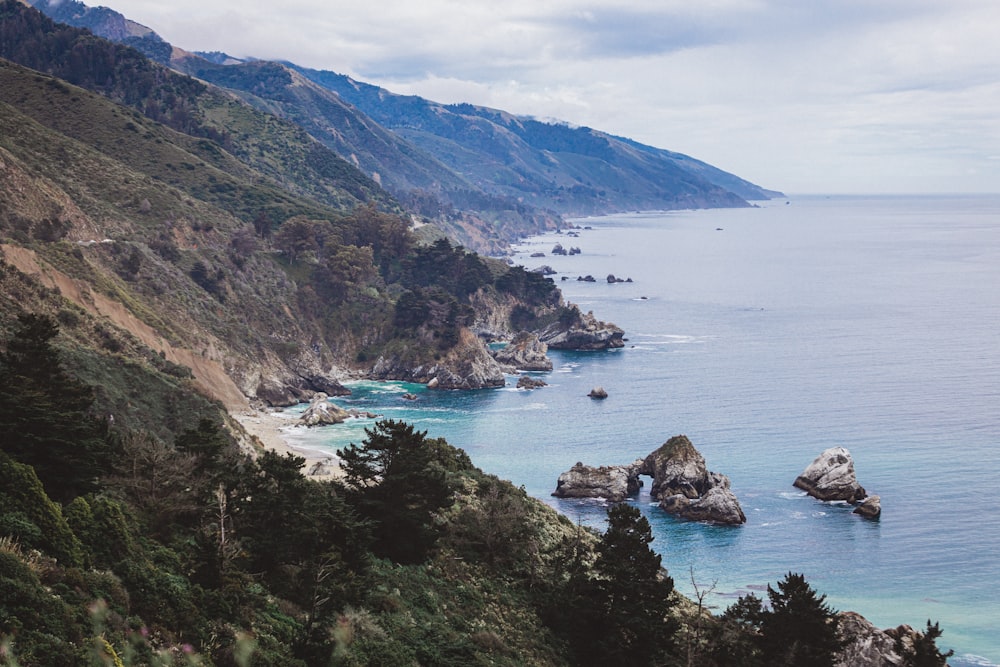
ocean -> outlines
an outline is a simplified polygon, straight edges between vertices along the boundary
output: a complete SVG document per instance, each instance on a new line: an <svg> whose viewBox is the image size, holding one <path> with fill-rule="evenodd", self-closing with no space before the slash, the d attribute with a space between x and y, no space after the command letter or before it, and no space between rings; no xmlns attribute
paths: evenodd
<svg viewBox="0 0 1000 667"><path fill-rule="evenodd" d="M858 611L880 627L939 621L944 632L938 646L955 649L952 666L1000 665L1000 527L997 508L1000 491L1000 196L802 196L764 202L750 209L640 213L579 220L577 235L552 234L525 240L514 259L529 268L549 264L566 299L626 329L626 348L599 353L550 352L556 369L541 376L550 386L530 391L508 387L470 392L437 392L406 383L353 383L354 394L335 402L405 420L466 450L479 468L514 482L575 520L599 527L606 508L601 502L551 499L558 475L579 461L592 465L623 464L645 456L673 435L686 433L712 470L727 474L749 520L735 528L678 521L651 504L646 490L635 501L654 526L654 546L681 592L712 589L707 601L719 612L742 594L762 591L791 572L802 573L835 609ZM816 502L791 485L813 458L830 446L845 446L853 455L860 484L882 498L882 518L874 523L852 514L850 505ZM333 450L364 438L365 419L289 435L298 446ZM556 242L582 250L577 256L552 256L549 251ZM603 402L585 396L597 384L610 394ZM633 280L609 285L607 274ZM408 390L419 395L414 403L401 398ZM597 282L575 280L590 273Z"/></svg>

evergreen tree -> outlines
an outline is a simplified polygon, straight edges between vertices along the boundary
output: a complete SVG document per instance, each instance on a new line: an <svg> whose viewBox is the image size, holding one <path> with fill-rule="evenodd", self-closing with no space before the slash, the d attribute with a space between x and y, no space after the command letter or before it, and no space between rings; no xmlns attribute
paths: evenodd
<svg viewBox="0 0 1000 667"><path fill-rule="evenodd" d="M946 667L947 659L953 655L954 651L950 650L946 653L942 653L937 646L936 642L943 632L940 628L938 623L933 623L928 619L925 633L919 634L911 648L905 647L898 638L896 642L896 650L903 658L905 667Z"/></svg>
<svg viewBox="0 0 1000 667"><path fill-rule="evenodd" d="M104 424L88 413L94 401L93 390L64 371L53 342L60 331L54 319L46 315L28 313L19 316L16 330L0 360L0 447L16 460L32 466L50 498L65 503L82 494L95 489L97 478L106 472L110 457L110 443Z"/></svg>
<svg viewBox="0 0 1000 667"><path fill-rule="evenodd" d="M794 667L832 667L836 653L842 649L845 643L838 635L838 618L835 610L825 603L826 595L817 595L802 575L789 572L783 580L777 583L777 590L767 586L771 609L763 615L762 624L764 662L768 665Z"/></svg>
<svg viewBox="0 0 1000 667"><path fill-rule="evenodd" d="M659 664L672 652L677 626L667 616L672 606L673 581L661 570L661 557L648 546L653 540L649 523L636 507L625 504L615 504L608 510L608 527L598 546L598 556L594 568L597 577L587 586L575 585L581 597L577 611L584 609L582 621L577 627L580 636L570 637L570 644L577 649L577 663L583 665Z"/></svg>
<svg viewBox="0 0 1000 667"><path fill-rule="evenodd" d="M418 563L426 558L437 539L437 530L433 524L433 515L452 503L452 491L447 474L472 469L471 461L465 453L448 445L443 439L428 439L425 432L414 431L413 426L400 421L385 420L366 430L366 437L361 446L350 444L340 455L351 495L361 514L376 523L374 553L401 563Z"/></svg>

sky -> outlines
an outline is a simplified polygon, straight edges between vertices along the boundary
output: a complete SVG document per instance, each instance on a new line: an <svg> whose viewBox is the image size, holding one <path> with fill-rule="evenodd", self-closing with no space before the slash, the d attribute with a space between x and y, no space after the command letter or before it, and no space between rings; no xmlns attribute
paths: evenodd
<svg viewBox="0 0 1000 667"><path fill-rule="evenodd" d="M108 0L100 2L151 28L174 45L192 51L223 51L234 56L289 60L303 66L334 71L405 94L414 94L443 103L470 102L542 119L557 119L691 155L763 186L789 193L943 193L1000 192L1000 0L488 0L376 0L372 1L296 0L264 3L233 0Z"/></svg>

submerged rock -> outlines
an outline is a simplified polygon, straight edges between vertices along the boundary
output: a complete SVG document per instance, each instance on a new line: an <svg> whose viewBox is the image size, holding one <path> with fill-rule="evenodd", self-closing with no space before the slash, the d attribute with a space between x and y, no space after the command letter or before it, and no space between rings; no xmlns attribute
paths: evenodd
<svg viewBox="0 0 1000 667"><path fill-rule="evenodd" d="M794 486L803 490L815 498L825 501L845 501L855 505L867 496L865 489L857 482L853 460L848 450L842 447L834 447L826 450L810 464L794 482Z"/></svg>
<svg viewBox="0 0 1000 667"><path fill-rule="evenodd" d="M534 378L528 375L521 375L517 383L517 388L533 389L547 386L547 383L543 380Z"/></svg>
<svg viewBox="0 0 1000 667"><path fill-rule="evenodd" d="M597 467L587 466L579 462L570 469L559 476L553 496L564 498L601 498L618 503L637 493L642 484L638 477L638 471L642 460L638 460L632 464L627 466L603 466Z"/></svg>
<svg viewBox="0 0 1000 667"><path fill-rule="evenodd" d="M876 495L872 495L867 497L855 508L853 512L865 518L872 519L876 519L880 518L881 511L880 496Z"/></svg>

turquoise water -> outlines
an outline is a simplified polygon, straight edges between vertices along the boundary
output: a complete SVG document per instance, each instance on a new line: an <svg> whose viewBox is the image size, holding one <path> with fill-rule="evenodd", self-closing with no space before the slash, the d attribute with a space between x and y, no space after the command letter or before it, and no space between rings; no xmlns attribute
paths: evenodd
<svg viewBox="0 0 1000 667"><path fill-rule="evenodd" d="M789 571L802 572L836 609L858 611L882 627L939 621L945 632L939 644L957 650L951 665L1000 665L1000 529L996 497L1000 484L1000 197L801 197L767 203L756 209L640 214L583 220L578 239L554 234L526 241L517 259L530 268L549 263L567 299L626 329L626 349L594 353L551 353L556 369L542 377L551 385L531 392L507 388L469 392L431 392L418 385L356 383L353 396L336 401L406 420L465 449L480 468L513 481L574 519L599 524L605 508L596 501L557 501L549 496L558 475L578 461L596 465L632 462L677 433L687 434L713 470L728 474L749 519L744 527L728 528L676 521L641 497L636 502L649 516L663 561L682 591L716 585L709 601L721 610L736 596L777 581ZM883 499L880 522L861 521L847 506L819 503L790 485L819 452L835 444L847 447L854 457L860 483ZM363 439L364 419L293 436L301 447L334 448ZM548 252L556 241L582 248L579 256L529 259L530 252ZM593 385L605 386L610 398L594 402L585 396ZM634 279L632 284L606 284L607 273ZM595 284L575 281L585 273L599 278ZM406 390L419 395L414 403L400 398Z"/></svg>

